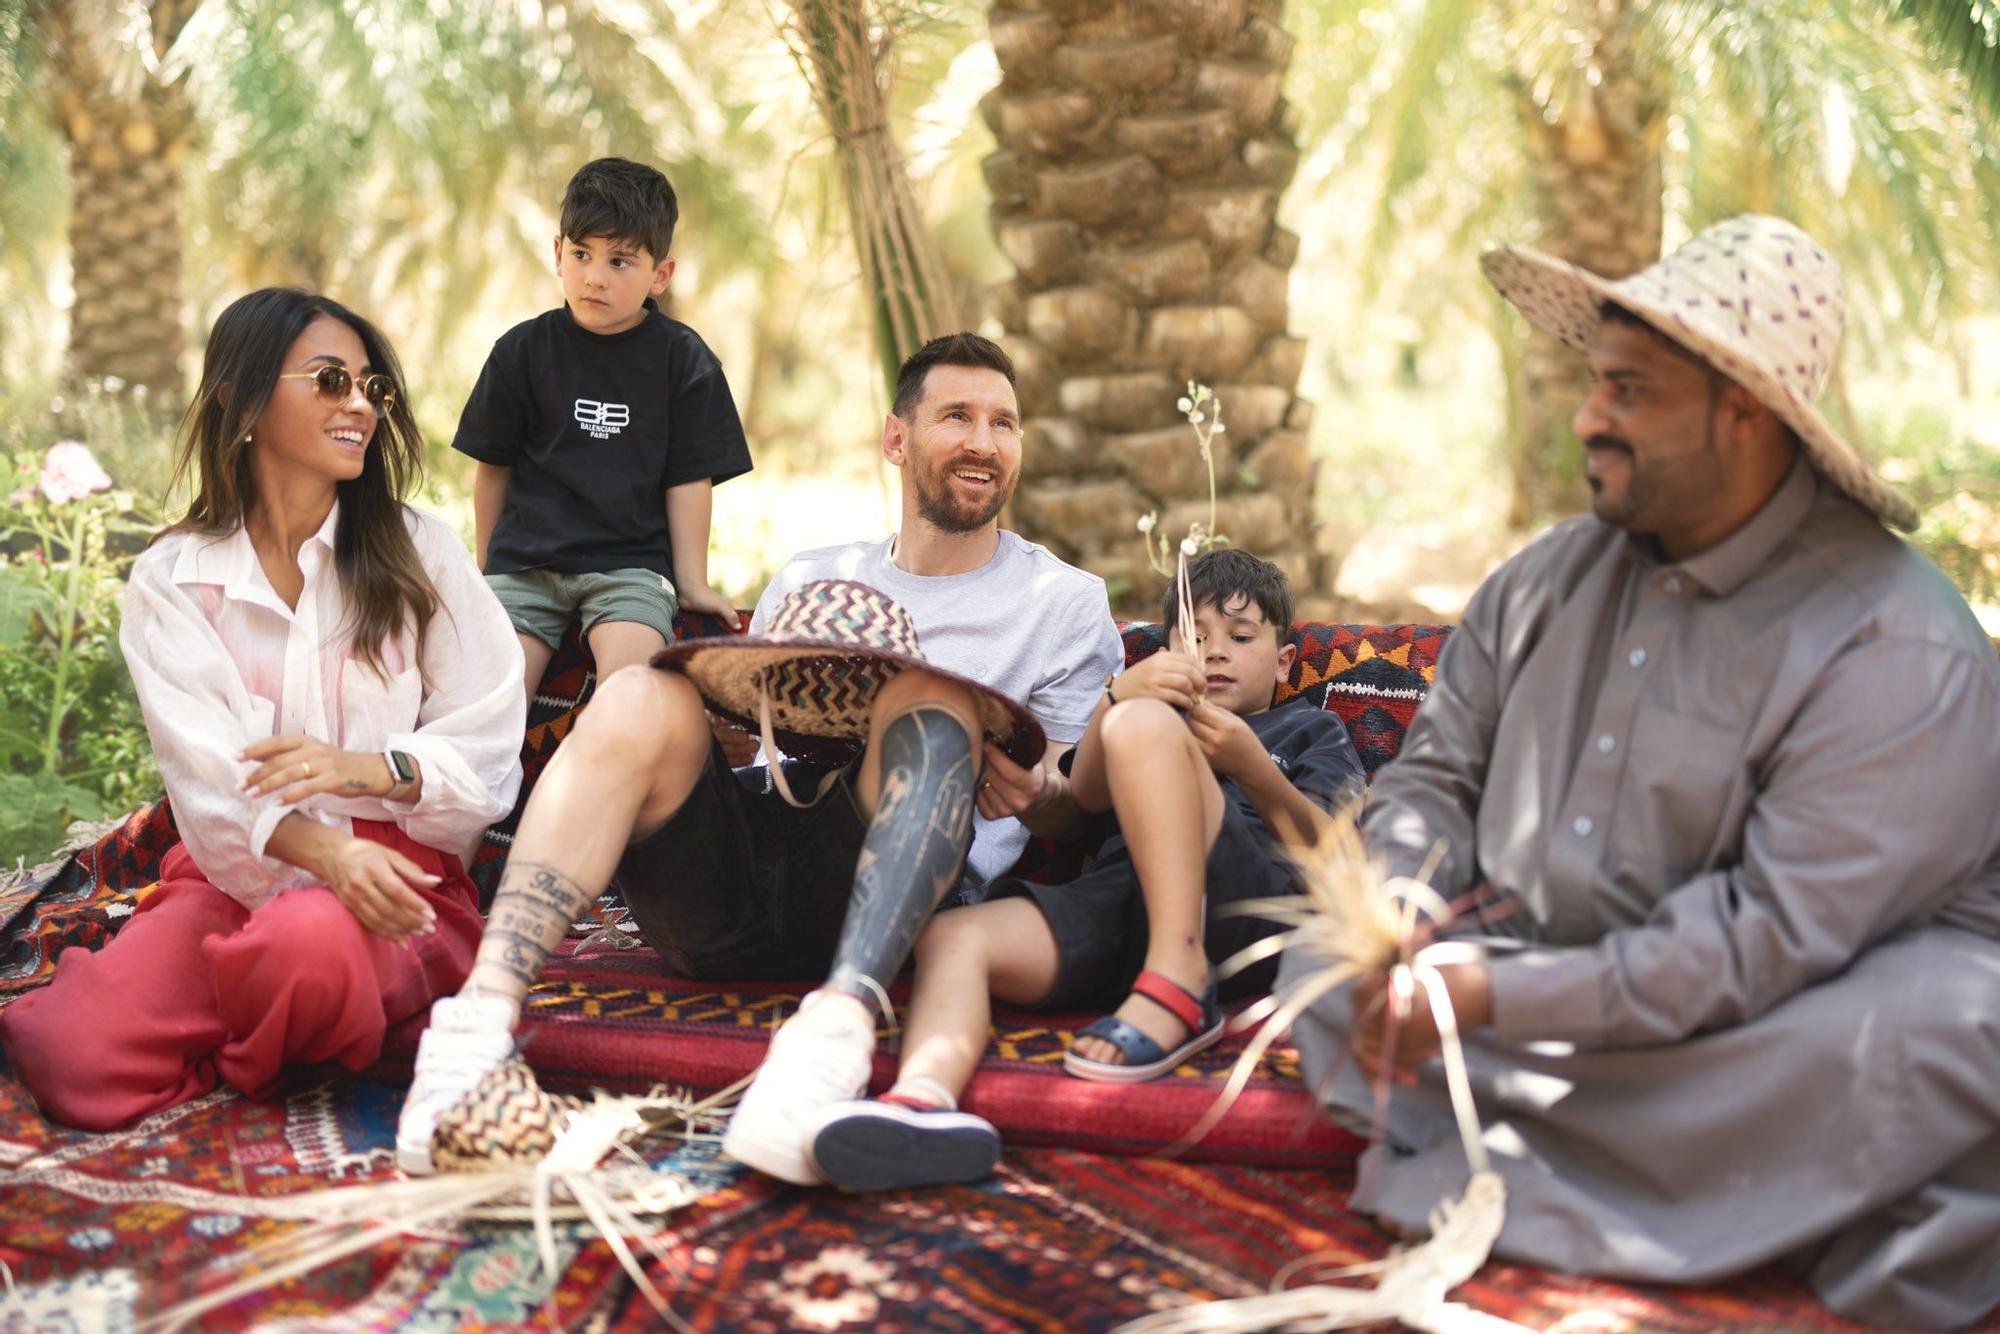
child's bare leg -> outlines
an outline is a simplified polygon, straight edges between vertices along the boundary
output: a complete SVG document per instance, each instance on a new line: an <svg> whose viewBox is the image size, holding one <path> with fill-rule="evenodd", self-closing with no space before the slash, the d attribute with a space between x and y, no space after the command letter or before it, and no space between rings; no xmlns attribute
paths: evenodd
<svg viewBox="0 0 2000 1334"><path fill-rule="evenodd" d="M915 982L904 1031L898 1082L933 1081L956 1099L968 1084L987 1045L990 1031L990 996L1014 1003L1032 1003L1047 995L1056 981L1059 958L1057 942L1041 912L1029 898L1009 898L938 914L917 941Z"/></svg>
<svg viewBox="0 0 2000 1334"><path fill-rule="evenodd" d="M523 652L525 661L524 682L527 696L531 704L554 653L554 649L537 637L517 631L517 637Z"/></svg>
<svg viewBox="0 0 2000 1334"><path fill-rule="evenodd" d="M1150 926L1144 968L1166 977L1199 996L1211 973L1203 944L1206 860L1222 823L1224 799L1214 775L1182 717L1161 700L1141 699L1115 705L1102 719L1100 732L1111 799L1140 882ZM1178 1018L1148 998L1134 994L1115 1013L1170 1051L1188 1036ZM1075 1050L1085 1059L1114 1064L1124 1060L1118 1048L1101 1038L1079 1037Z"/></svg>
<svg viewBox="0 0 2000 1334"><path fill-rule="evenodd" d="M623 621L600 621L591 628L586 637L594 661L597 681L601 683L625 666L649 664L654 655L666 647L666 640L652 627L635 622Z"/></svg>
<svg viewBox="0 0 2000 1334"><path fill-rule="evenodd" d="M996 1128L979 1116L960 1111L956 1106L988 1041L990 1017L989 993L1011 1001L1034 1000L1046 995L1056 979L1060 951L1041 911L1028 899L1005 899L936 915L915 943L916 980L903 1040L903 1058L895 1085L878 1100L860 1099L836 1104L823 1110L807 1132L811 1167L817 1177L851 1190L902 1189L974 1181L992 1172L1002 1148Z"/></svg>

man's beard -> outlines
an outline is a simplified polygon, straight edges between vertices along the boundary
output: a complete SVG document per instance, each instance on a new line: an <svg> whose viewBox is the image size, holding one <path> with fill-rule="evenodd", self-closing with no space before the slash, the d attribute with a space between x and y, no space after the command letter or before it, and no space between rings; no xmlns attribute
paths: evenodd
<svg viewBox="0 0 2000 1334"><path fill-rule="evenodd" d="M1657 537L1663 529L1678 528L1710 498L1720 493L1724 483L1711 419L1701 450L1663 458L1652 452L1643 462L1628 441L1602 433L1586 440L1587 447L1615 449L1627 459L1626 482L1622 495L1608 495L1599 479L1589 478L1593 512L1600 520L1635 534Z"/></svg>
<svg viewBox="0 0 2000 1334"><path fill-rule="evenodd" d="M1592 509L1600 520L1622 527L1633 515L1635 492L1643 488L1635 454L1628 442L1606 434L1590 436L1584 443L1586 450L1605 449L1616 450L1625 457L1627 464L1627 480L1625 494L1614 501L1606 497L1602 480L1586 473L1586 482L1592 494Z"/></svg>
<svg viewBox="0 0 2000 1334"><path fill-rule="evenodd" d="M1012 494L1014 478L996 485L988 502L974 510L969 510L955 501L951 494L951 473L966 464L961 460L955 460L933 473L927 474L920 471L915 475L918 516L931 526L943 532L958 533L973 532L993 522ZM998 484L1002 479L998 465L976 465L993 473Z"/></svg>

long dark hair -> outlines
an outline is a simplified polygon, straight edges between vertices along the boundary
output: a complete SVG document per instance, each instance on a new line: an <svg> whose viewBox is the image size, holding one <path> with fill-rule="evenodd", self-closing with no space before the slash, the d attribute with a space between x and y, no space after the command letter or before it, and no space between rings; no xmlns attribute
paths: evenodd
<svg viewBox="0 0 2000 1334"><path fill-rule="evenodd" d="M356 654L378 672L384 672L383 647L391 635L413 626L420 647L440 601L406 526L402 500L422 477L424 451L397 359L386 338L368 321L329 298L294 288L265 288L239 298L219 315L208 339L200 385L182 421L172 487L192 473L196 487L186 515L163 531L224 535L241 527L257 500L250 462L250 431L269 402L291 346L314 320L324 317L340 321L358 334L373 370L388 375L400 387L394 403L379 418L359 477L335 483L341 514L335 533L335 569L352 608L349 628Z"/></svg>

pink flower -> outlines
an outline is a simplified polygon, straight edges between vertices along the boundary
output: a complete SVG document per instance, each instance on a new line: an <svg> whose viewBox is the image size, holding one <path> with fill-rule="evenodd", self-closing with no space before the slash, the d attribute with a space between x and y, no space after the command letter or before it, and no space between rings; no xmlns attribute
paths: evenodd
<svg viewBox="0 0 2000 1334"><path fill-rule="evenodd" d="M39 481L40 490L51 504L63 504L112 487L112 479L103 471L86 445L76 441L61 441L51 446L45 457Z"/></svg>

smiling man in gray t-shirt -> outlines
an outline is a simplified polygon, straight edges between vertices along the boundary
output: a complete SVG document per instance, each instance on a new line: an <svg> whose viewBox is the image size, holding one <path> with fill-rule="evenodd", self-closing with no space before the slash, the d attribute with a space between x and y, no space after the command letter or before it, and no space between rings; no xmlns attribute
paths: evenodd
<svg viewBox="0 0 2000 1334"><path fill-rule="evenodd" d="M906 566L898 537L805 551L794 557L768 585L752 617L751 634L761 632L772 609L793 589L817 579L848 578L881 589L911 613L925 657L941 668L973 678L1023 703L1040 723L1052 746L1047 768L1083 735L1108 676L1123 666L1122 646L1110 617L1103 579L1064 563L1044 547L990 524L991 556L973 569L925 574ZM979 889L1014 863L1030 837L1029 828L1011 814L990 819L984 810L977 812L967 864L968 884Z"/></svg>
<svg viewBox="0 0 2000 1334"><path fill-rule="evenodd" d="M978 887L1011 864L1030 832L1075 830L1081 818L1057 762L1085 730L1098 693L1123 659L1102 581L997 526L1020 472L1021 432L1013 363L997 345L970 333L935 339L904 363L880 448L903 474L901 527L892 539L806 553L789 564L760 601L754 629L788 591L816 578L849 578L882 589L909 611L927 660L1014 698L1033 714L1052 743L1039 765L1023 769L983 736L971 688L917 668L901 671L874 697L867 746L859 762L817 777L806 809L794 809L749 772L731 773L710 736L703 698L683 674L637 667L606 679L543 774L522 816L471 975L462 991L435 1004L398 1131L399 1160L407 1171L429 1171L429 1143L438 1118L510 1052L520 1004L556 944L615 874L641 932L677 972L720 981L827 976L775 1036L763 1067L733 1115L724 1149L739 1160L796 1183L820 1180L806 1150L806 1130L820 1109L861 1095L870 1071L877 1008L925 922L961 876Z"/></svg>

